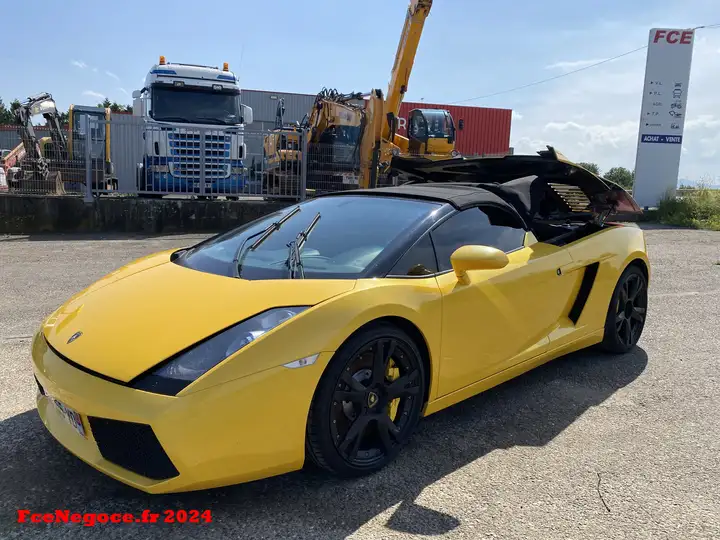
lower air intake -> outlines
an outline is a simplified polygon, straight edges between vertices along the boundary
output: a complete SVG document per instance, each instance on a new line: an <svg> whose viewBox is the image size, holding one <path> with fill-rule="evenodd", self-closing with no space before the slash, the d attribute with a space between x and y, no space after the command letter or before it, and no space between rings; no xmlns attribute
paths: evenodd
<svg viewBox="0 0 720 540"><path fill-rule="evenodd" d="M135 473L154 480L162 480L176 477L179 473L166 453L149 425L88 416L89 423L100 452L105 459L117 465Z"/></svg>

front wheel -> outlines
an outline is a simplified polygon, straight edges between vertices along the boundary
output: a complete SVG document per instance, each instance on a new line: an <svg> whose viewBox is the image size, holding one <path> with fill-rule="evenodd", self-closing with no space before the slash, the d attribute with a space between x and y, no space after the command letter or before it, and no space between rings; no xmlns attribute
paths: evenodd
<svg viewBox="0 0 720 540"><path fill-rule="evenodd" d="M320 381L311 406L307 431L307 452L315 464L339 476L348 477L361 476L375 472L390 463L410 439L419 421L424 401L425 387L425 371L419 350L407 334L391 324L379 324L355 335L337 352Z"/></svg>
<svg viewBox="0 0 720 540"><path fill-rule="evenodd" d="M611 353L625 353L631 350L637 343L643 330L646 318L648 301L647 288L647 279L641 269L633 264L625 270L618 281L612 297L606 319L604 338L602 342L602 348Z"/></svg>

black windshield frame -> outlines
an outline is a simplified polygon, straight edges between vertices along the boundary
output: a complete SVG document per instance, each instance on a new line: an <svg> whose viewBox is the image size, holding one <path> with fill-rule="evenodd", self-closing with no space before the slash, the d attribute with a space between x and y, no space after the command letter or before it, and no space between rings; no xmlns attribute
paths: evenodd
<svg viewBox="0 0 720 540"><path fill-rule="evenodd" d="M227 88L220 90L215 90L210 87L188 86L177 86L165 84L154 84L151 88L151 115L153 120L195 124L209 124L227 126L240 126L242 114L239 89Z"/></svg>

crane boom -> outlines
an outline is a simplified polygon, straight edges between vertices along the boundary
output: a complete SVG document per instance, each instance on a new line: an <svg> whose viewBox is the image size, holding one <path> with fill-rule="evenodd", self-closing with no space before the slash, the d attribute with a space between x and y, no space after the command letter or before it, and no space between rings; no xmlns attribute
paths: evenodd
<svg viewBox="0 0 720 540"><path fill-rule="evenodd" d="M401 102L407 90L409 80L425 21L429 14L432 6L432 0L411 0L407 13L397 50L386 97L385 110L386 115L392 114L394 118L398 116ZM390 138L391 126L387 123L383 128L383 138Z"/></svg>

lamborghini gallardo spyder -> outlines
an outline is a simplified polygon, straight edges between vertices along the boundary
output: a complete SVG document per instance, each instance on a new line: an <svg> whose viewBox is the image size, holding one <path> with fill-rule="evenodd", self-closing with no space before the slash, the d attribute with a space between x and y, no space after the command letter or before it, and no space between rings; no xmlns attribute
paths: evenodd
<svg viewBox="0 0 720 540"><path fill-rule="evenodd" d="M617 355L635 347L645 324L650 270L642 229L627 223L641 212L627 191L578 166L550 148L535 155L429 161L409 159L394 164L398 186L326 194L292 206L191 246L151 255L118 269L71 298L44 321L33 341L32 353L39 413L47 429L70 452L111 477L150 493L186 491L244 482L301 469L307 462L343 477L374 473L396 458L422 418L569 352L595 345Z"/></svg>

